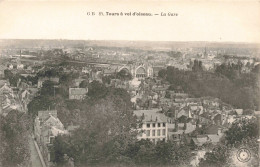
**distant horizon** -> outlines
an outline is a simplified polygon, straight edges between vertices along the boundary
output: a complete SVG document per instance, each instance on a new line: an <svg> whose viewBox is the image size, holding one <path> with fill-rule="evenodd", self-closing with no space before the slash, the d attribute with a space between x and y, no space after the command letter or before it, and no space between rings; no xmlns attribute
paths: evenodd
<svg viewBox="0 0 260 167"><path fill-rule="evenodd" d="M0 40L53 40L76 41L116 41L133 42L176 42L185 43L189 42L194 43L198 42L205 43L222 43L245 44L260 44L260 42L256 42L238 41L198 41L200 40L196 41L195 40L187 41L178 40L180 41L174 41L152 40L132 40L114 39L83 39L79 39L59 38L41 38L26 38L28 39L22 38L0 38Z"/></svg>

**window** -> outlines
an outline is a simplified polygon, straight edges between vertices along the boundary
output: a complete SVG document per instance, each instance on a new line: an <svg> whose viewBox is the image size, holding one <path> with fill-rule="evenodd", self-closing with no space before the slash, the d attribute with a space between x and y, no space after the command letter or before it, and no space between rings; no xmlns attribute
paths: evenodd
<svg viewBox="0 0 260 167"><path fill-rule="evenodd" d="M166 136L165 135L166 130L164 128L162 131L162 136Z"/></svg>
<svg viewBox="0 0 260 167"><path fill-rule="evenodd" d="M150 136L150 130L147 130L146 133L147 136Z"/></svg>
<svg viewBox="0 0 260 167"><path fill-rule="evenodd" d="M167 124L163 123L163 127L167 126L165 125Z"/></svg>
<svg viewBox="0 0 260 167"><path fill-rule="evenodd" d="M157 130L157 136L160 136L161 134L161 130Z"/></svg>
<svg viewBox="0 0 260 167"><path fill-rule="evenodd" d="M158 123L158 127L162 126L160 125L162 124Z"/></svg>
<svg viewBox="0 0 260 167"><path fill-rule="evenodd" d="M152 136L155 136L155 130L152 131Z"/></svg>
<svg viewBox="0 0 260 167"><path fill-rule="evenodd" d="M147 124L147 128L150 128L150 124Z"/></svg>
<svg viewBox="0 0 260 167"><path fill-rule="evenodd" d="M156 125L157 124L153 123L153 127L156 127Z"/></svg>

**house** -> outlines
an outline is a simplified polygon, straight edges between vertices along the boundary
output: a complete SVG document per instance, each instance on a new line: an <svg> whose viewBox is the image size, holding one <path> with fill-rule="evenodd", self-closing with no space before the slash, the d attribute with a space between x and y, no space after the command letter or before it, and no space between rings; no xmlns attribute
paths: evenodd
<svg viewBox="0 0 260 167"><path fill-rule="evenodd" d="M209 141L209 139L207 135L197 135L197 137L193 137L192 139L195 144L195 145L200 146L201 146Z"/></svg>
<svg viewBox="0 0 260 167"><path fill-rule="evenodd" d="M238 115L242 115L243 113L243 109L235 109L235 111L237 114Z"/></svg>
<svg viewBox="0 0 260 167"><path fill-rule="evenodd" d="M8 64L7 66L9 70L11 70L15 67L11 64Z"/></svg>
<svg viewBox="0 0 260 167"><path fill-rule="evenodd" d="M153 87L152 90L157 93L160 97L165 97L166 93L166 91L168 88L168 86L155 86L157 87Z"/></svg>
<svg viewBox="0 0 260 167"><path fill-rule="evenodd" d="M225 129L225 127L214 124L210 124L212 125L208 125L207 128L206 126L204 130L205 134L218 134L219 135L223 133Z"/></svg>
<svg viewBox="0 0 260 167"><path fill-rule="evenodd" d="M176 123L169 124L168 127L168 139L171 140L178 142L179 142L183 139L184 135L192 133L196 128L196 125L193 125L191 122L187 123L180 123L174 122Z"/></svg>
<svg viewBox="0 0 260 167"><path fill-rule="evenodd" d="M17 69L24 69L24 65L20 63L17 64Z"/></svg>
<svg viewBox="0 0 260 167"><path fill-rule="evenodd" d="M50 153L49 146L51 146L53 143L54 138L59 135L67 134L67 132L64 127L60 120L58 119L57 114L57 110L46 110L44 111L38 111L38 115L35 119L34 126L34 135L37 143L38 143L40 150L44 157L46 162L49 162L51 159L52 158Z"/></svg>
<svg viewBox="0 0 260 167"><path fill-rule="evenodd" d="M84 99L88 91L88 89L86 88L69 88L69 99L75 99L80 100Z"/></svg>
<svg viewBox="0 0 260 167"><path fill-rule="evenodd" d="M139 124L139 133L137 137L137 139L141 140L142 139L148 139L155 143L161 140L164 141L168 140L167 139L168 133L168 128L167 117L162 113L161 113L159 109L154 109L150 110L136 110L134 111L134 115L136 115L138 119L142 121L143 122Z"/></svg>

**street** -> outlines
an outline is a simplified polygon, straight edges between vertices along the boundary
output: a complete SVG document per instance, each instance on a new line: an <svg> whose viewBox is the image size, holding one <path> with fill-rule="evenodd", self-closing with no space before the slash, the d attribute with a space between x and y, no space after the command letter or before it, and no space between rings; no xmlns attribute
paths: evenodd
<svg viewBox="0 0 260 167"><path fill-rule="evenodd" d="M31 166L34 167L43 167L40 160L38 153L34 144L34 140L30 134L29 139L30 152L31 156Z"/></svg>

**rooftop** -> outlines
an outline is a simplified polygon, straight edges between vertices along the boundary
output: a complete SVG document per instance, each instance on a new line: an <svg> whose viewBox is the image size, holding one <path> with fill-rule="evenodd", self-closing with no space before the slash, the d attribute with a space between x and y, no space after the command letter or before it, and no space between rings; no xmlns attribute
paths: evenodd
<svg viewBox="0 0 260 167"><path fill-rule="evenodd" d="M167 117L162 113L159 112L162 110L158 109L153 109L149 110L135 110L134 113L139 119L142 119L143 116L143 122L167 122Z"/></svg>

